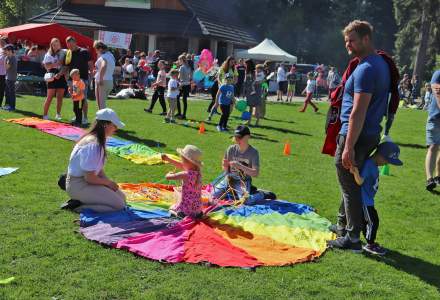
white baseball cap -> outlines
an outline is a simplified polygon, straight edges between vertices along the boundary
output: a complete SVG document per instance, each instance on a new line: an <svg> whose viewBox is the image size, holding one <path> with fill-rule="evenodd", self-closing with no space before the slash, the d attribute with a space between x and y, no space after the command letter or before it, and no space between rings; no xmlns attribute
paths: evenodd
<svg viewBox="0 0 440 300"><path fill-rule="evenodd" d="M116 113L111 109L109 108L103 108L105 109L98 110L96 113L96 120L109 121L113 123L116 127L120 129L126 126L125 125L123 122L122 123Z"/></svg>

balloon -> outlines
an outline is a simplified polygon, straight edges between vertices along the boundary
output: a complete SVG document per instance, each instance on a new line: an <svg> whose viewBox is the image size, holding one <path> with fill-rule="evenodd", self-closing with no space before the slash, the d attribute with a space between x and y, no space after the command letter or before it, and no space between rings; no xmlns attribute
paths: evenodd
<svg viewBox="0 0 440 300"><path fill-rule="evenodd" d="M202 72L206 74L211 68L213 64L214 59L211 51L207 49L203 49L200 55L198 63L199 67L202 71Z"/></svg>
<svg viewBox="0 0 440 300"><path fill-rule="evenodd" d="M247 101L243 99L241 99L237 101L235 107L238 111L242 112L246 112L245 111L247 107Z"/></svg>
<svg viewBox="0 0 440 300"><path fill-rule="evenodd" d="M251 113L247 111L244 111L242 114L241 118L243 119L241 120L250 120L251 116Z"/></svg>
<svg viewBox="0 0 440 300"><path fill-rule="evenodd" d="M203 72L199 69L197 69L193 74L193 79L195 82L199 82L203 80L205 76Z"/></svg>
<svg viewBox="0 0 440 300"><path fill-rule="evenodd" d="M205 76L204 81L204 85L205 89L209 89L210 88L214 85L214 81L211 81L209 78L209 76Z"/></svg>
<svg viewBox="0 0 440 300"><path fill-rule="evenodd" d="M134 72L134 68L132 64L130 64L126 67L126 71L129 73L133 73Z"/></svg>

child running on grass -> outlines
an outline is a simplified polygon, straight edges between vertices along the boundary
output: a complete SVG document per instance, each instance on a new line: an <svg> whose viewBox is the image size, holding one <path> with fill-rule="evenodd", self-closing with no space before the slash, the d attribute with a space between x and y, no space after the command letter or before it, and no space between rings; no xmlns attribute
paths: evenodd
<svg viewBox="0 0 440 300"><path fill-rule="evenodd" d="M82 127L82 109L86 85L80 77L80 73L79 69L74 69L70 72L70 76L72 80L72 84L69 88L69 92L71 96L73 103L73 109L75 116L75 121L71 124L78 127Z"/></svg>
<svg viewBox="0 0 440 300"><path fill-rule="evenodd" d="M403 164L399 158L400 150L398 146L392 142L388 142L380 143L376 151L364 164L360 176L357 180L361 187L361 191L365 223L363 231L367 244L362 248L367 252L378 255L386 255L386 250L377 243L375 242L376 236L379 226L379 217L374 205L374 198L378 190L379 184L379 171L378 167L387 164L399 166ZM354 178L358 177L356 174Z"/></svg>
<svg viewBox="0 0 440 300"><path fill-rule="evenodd" d="M305 112L307 108L308 104L310 104L314 109L316 114L317 111L318 113L318 108L312 101L313 95L315 91L316 87L316 82L315 77L313 72L309 72L307 75L308 79L306 88L303 90L302 94L306 94L306 97L303 108L298 112Z"/></svg>
<svg viewBox="0 0 440 300"><path fill-rule="evenodd" d="M177 151L181 157L182 163L172 159L165 154L161 155L163 160L170 163L182 171L177 173L173 172L169 172L166 176L166 180L182 180L183 184L182 185L180 199L170 208L170 212L174 215L180 217L190 216L191 217L200 217L202 214L202 204L201 200L202 184L202 179L201 170L202 164L201 159L202 153L200 149L192 145L187 145L182 149L178 148Z"/></svg>
<svg viewBox="0 0 440 300"><path fill-rule="evenodd" d="M175 123L174 117L174 113L176 108L177 102L177 97L179 93L179 87L178 78L179 72L176 68L170 71L170 73L171 79L169 80L168 85L167 98L169 105L169 107L167 115L165 118L164 122L167 123Z"/></svg>
<svg viewBox="0 0 440 300"><path fill-rule="evenodd" d="M217 94L216 101L220 107L222 114L217 129L219 131L228 131L227 124L230 116L231 108L234 104L236 100L234 94L233 76L228 73L225 76L226 84L221 85Z"/></svg>

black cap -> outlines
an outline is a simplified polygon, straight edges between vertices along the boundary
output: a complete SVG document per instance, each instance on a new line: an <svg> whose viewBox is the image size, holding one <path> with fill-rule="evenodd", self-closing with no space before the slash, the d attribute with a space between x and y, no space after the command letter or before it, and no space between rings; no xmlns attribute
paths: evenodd
<svg viewBox="0 0 440 300"><path fill-rule="evenodd" d="M250 130L247 126L243 125L238 125L234 132L234 136L239 137L241 137L240 138L251 134Z"/></svg>

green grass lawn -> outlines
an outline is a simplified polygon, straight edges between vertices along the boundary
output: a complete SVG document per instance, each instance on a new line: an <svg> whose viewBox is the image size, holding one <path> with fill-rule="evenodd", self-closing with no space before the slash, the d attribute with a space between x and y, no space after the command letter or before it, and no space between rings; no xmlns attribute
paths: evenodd
<svg viewBox="0 0 440 300"><path fill-rule="evenodd" d="M235 268L213 268L187 264L167 265L137 257L127 252L102 247L85 239L75 232L79 227L72 222L79 216L60 210L59 206L68 196L56 186L57 176L66 170L73 143L32 129L0 121L0 167L20 167L17 173L0 178L0 280L14 275L17 279L9 285L0 286L0 299L182 299L186 298L209 299L287 299L331 299L372 298L395 299L440 299L440 266L439 227L440 197L424 191L425 111L401 110L396 119L392 133L394 140L400 144L404 168L391 167L391 176L382 177L376 204L381 220L377 241L391 250L385 258L378 258L338 251L328 251L316 262L284 267L262 267L253 272ZM257 186L275 191L281 199L310 204L322 215L334 221L340 197L332 158L321 154L325 113L315 115L311 110L303 114L298 113L299 105L269 104L267 118L260 128L251 129L255 135L252 144L260 150L261 176L254 182ZM162 124L162 117L144 113L145 101L129 100L109 101L108 105L116 110L127 126L118 136L155 147L160 143L164 144L160 151L170 152L189 143L199 146L204 152L204 182L210 182L220 171L220 163L224 151L231 142L230 135L216 132L214 125L207 125L207 133L201 136L195 128ZM161 181L171 166L148 166L138 165L110 154L105 172L117 182ZM42 98L26 96L17 98L18 111L14 113L0 112L0 119L42 114ZM189 118L197 120L205 119L207 102L198 101L189 103ZM282 155L284 140L291 140L292 154L289 158ZM67 120L73 116L70 100L65 100L63 115ZM230 125L235 127L239 122L235 111ZM95 110L95 102L91 102L91 117ZM326 105L320 104L321 111L326 112Z"/></svg>

